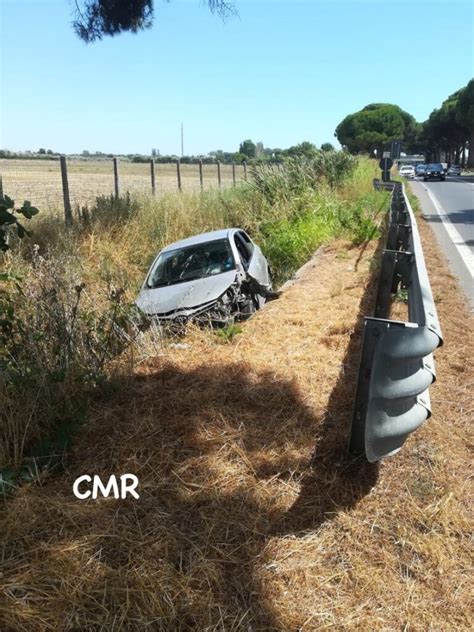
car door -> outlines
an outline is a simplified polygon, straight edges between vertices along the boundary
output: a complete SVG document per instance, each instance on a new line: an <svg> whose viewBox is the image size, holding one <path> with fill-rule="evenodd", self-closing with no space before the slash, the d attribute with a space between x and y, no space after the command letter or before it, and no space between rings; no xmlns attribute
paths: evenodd
<svg viewBox="0 0 474 632"><path fill-rule="evenodd" d="M270 287L271 283L268 267L268 263L261 250L250 238L244 231L238 231L235 236L238 241L243 244L249 256L247 263L247 273L261 285L268 287Z"/></svg>

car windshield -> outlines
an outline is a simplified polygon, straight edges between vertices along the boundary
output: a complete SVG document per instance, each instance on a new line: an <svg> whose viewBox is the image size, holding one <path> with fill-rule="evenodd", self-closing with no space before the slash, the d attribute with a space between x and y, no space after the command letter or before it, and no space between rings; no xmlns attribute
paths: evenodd
<svg viewBox="0 0 474 632"><path fill-rule="evenodd" d="M416 168L418 170L424 170L426 167L426 165L422 164L424 165L417 165Z"/></svg>
<svg viewBox="0 0 474 632"><path fill-rule="evenodd" d="M160 254L148 277L146 285L150 288L156 288L203 278L226 272L235 268L235 263L231 248L226 238L167 251Z"/></svg>
<svg viewBox="0 0 474 632"><path fill-rule="evenodd" d="M427 169L434 170L443 170L443 168L441 164L439 163L434 163L436 164L431 164L427 166Z"/></svg>

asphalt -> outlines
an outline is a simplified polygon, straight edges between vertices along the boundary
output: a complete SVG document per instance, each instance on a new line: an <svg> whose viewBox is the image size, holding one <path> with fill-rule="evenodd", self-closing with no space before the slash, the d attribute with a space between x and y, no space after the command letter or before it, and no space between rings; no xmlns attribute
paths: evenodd
<svg viewBox="0 0 474 632"><path fill-rule="evenodd" d="M445 255L453 272L458 279L461 287L465 294L472 312L474 309L474 176L461 176L459 177L447 177L444 182L434 181L425 182L421 180L411 181L410 186L420 201L424 219L430 224Z"/></svg>

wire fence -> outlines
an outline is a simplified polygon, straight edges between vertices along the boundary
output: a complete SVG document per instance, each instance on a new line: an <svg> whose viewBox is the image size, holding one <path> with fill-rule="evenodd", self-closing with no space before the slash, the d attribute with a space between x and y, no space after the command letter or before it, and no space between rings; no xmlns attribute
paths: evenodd
<svg viewBox="0 0 474 632"><path fill-rule="evenodd" d="M93 204L98 196L123 195L128 192L132 195L158 195L172 191L197 192L214 188L234 186L247 178L247 164L205 164L160 163L151 160L147 163L122 162L118 159L97 160L93 161L67 160L63 157L52 160L30 160L4 159L0 160L0 182L4 193L20 204L27 199L35 206L45 211L66 217L80 207Z"/></svg>

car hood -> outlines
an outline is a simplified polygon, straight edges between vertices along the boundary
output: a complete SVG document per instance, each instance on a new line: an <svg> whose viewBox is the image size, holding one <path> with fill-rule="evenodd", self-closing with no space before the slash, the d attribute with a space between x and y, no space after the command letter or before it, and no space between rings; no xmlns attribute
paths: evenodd
<svg viewBox="0 0 474 632"><path fill-rule="evenodd" d="M136 301L136 305L144 312L149 315L164 314L178 310L193 310L205 304L214 302L226 291L236 278L236 269L220 274L186 282L158 288L142 288Z"/></svg>

